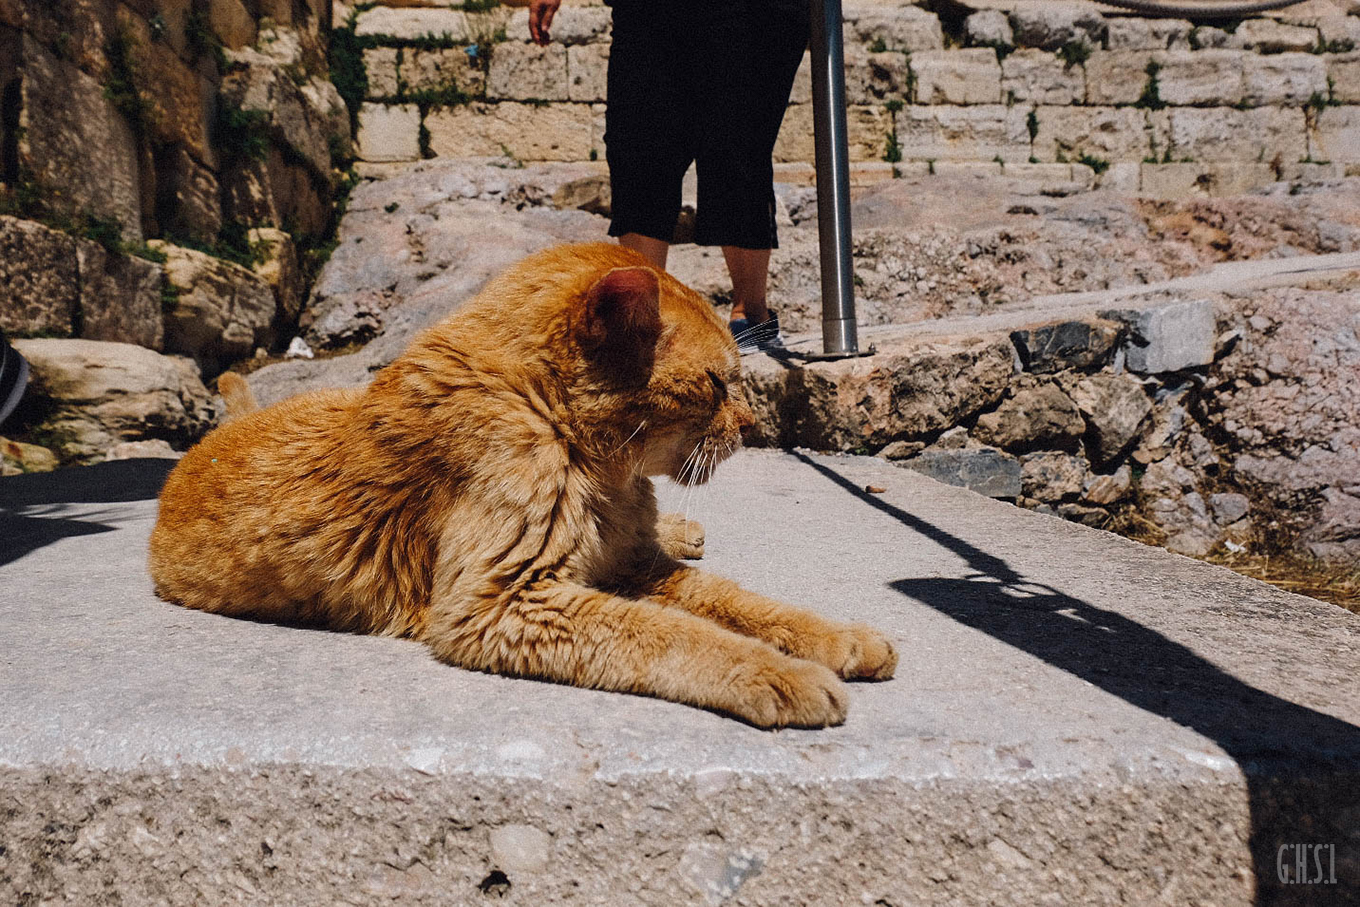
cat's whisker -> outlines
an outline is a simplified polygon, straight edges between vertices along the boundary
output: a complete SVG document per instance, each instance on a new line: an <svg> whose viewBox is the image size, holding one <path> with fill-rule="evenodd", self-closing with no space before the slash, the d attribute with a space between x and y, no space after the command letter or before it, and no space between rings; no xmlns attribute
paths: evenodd
<svg viewBox="0 0 1360 907"><path fill-rule="evenodd" d="M643 419L636 429L617 447L607 455L611 458L622 450L643 430L647 423L647 419Z"/></svg>
<svg viewBox="0 0 1360 907"><path fill-rule="evenodd" d="M771 335L778 330L776 319L770 318L765 321L749 326L745 329L737 333L734 338L739 345L745 340L749 338L759 337L763 335Z"/></svg>

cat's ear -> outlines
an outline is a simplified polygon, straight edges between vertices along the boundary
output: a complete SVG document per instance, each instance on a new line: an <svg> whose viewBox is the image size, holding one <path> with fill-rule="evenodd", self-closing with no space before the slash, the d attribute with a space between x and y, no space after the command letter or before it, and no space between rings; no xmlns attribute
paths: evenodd
<svg viewBox="0 0 1360 907"><path fill-rule="evenodd" d="M651 363L661 331L659 311L659 281L654 270L643 267L627 267L610 270L592 286L586 295L582 342L587 349L609 363L624 368L648 367Z"/></svg>

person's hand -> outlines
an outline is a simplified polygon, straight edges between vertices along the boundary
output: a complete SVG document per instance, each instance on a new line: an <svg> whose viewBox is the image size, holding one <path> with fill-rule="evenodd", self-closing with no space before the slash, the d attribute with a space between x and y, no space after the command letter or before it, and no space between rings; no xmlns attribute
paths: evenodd
<svg viewBox="0 0 1360 907"><path fill-rule="evenodd" d="M562 0L531 0L530 4L529 21L530 36L536 44L543 46L549 43L549 32L552 21Z"/></svg>

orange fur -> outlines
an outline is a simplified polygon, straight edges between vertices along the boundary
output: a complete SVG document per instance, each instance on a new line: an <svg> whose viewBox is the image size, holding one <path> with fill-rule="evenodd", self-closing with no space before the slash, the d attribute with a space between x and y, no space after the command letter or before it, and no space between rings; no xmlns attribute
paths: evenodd
<svg viewBox="0 0 1360 907"><path fill-rule="evenodd" d="M259 410L259 406L249 386L241 375L231 372L225 372L218 377L217 388L226 405L226 415L229 420Z"/></svg>
<svg viewBox="0 0 1360 907"><path fill-rule="evenodd" d="M753 416L741 393L738 351L722 322L700 296L617 245L566 246L536 254L494 280L455 315L424 333L366 389L313 392L235 419L214 431L185 456L167 480L151 542L151 572L160 596L188 607L260 619L316 623L337 629L420 638L443 660L462 667L660 697L724 711L760 726L822 726L842 722L848 705L839 677L887 679L897 659L888 641L869 628L836 624L678 563L665 551L694 555L703 545L698 524L658 517L650 475L705 482L716 464L734 450Z"/></svg>

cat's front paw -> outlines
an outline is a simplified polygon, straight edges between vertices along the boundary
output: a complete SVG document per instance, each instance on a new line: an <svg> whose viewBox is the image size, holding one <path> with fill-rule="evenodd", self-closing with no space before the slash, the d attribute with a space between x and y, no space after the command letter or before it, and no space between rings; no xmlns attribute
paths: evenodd
<svg viewBox="0 0 1360 907"><path fill-rule="evenodd" d="M657 523L658 542L663 551L672 558L700 560L704 554L705 534L701 523L687 519L677 513L663 513L658 516Z"/></svg>
<svg viewBox="0 0 1360 907"><path fill-rule="evenodd" d="M822 635L807 657L827 666L843 678L881 681L892 678L898 661L898 656L891 642L879 632L863 625L856 624L841 626Z"/></svg>
<svg viewBox="0 0 1360 907"><path fill-rule="evenodd" d="M781 655L757 666L734 685L737 701L732 711L756 726L764 728L791 727L818 728L842 724L846 718L849 703L846 689L833 673L822 665Z"/></svg>

